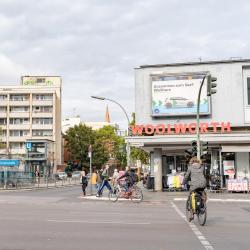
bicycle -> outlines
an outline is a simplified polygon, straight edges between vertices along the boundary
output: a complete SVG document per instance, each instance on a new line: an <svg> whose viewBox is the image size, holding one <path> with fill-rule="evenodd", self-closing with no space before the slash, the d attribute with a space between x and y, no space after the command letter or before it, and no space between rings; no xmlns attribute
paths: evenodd
<svg viewBox="0 0 250 250"><path fill-rule="evenodd" d="M128 191L125 186L126 185L122 185L119 183L117 183L114 187L112 192L109 192L109 201L116 202L119 198L132 199L130 200L136 203L140 203L143 199L143 194L141 189L134 184L130 187L129 186Z"/></svg>
<svg viewBox="0 0 250 250"><path fill-rule="evenodd" d="M202 200L202 194L198 191L192 191L189 196L186 203L186 217L188 221L189 222L190 222L194 219L194 215L196 214L198 219L199 224L202 226L204 226L206 222L207 214L207 210L206 205ZM205 192L204 190L203 192Z"/></svg>

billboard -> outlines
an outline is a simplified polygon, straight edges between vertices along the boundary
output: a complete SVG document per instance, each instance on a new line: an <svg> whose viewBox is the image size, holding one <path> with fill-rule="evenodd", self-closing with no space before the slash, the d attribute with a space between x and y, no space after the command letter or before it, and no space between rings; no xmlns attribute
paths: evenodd
<svg viewBox="0 0 250 250"><path fill-rule="evenodd" d="M176 74L174 75L157 75L151 76L152 84L152 116L181 116L196 115L197 107L197 100L199 89L202 79L205 76L201 74L194 74L184 75ZM200 105L200 114L210 114L210 100L207 96L207 81L205 80L202 90L201 94Z"/></svg>
<svg viewBox="0 0 250 250"><path fill-rule="evenodd" d="M12 167L19 166L20 164L20 160L10 159L0 159L0 166L5 167Z"/></svg>

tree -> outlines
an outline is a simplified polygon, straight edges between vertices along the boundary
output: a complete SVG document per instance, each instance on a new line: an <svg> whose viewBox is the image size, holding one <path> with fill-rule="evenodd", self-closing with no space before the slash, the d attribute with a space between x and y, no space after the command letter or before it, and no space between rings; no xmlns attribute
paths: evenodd
<svg viewBox="0 0 250 250"><path fill-rule="evenodd" d="M133 147L131 147L131 156L132 160L137 161L135 160L140 160L142 164L149 164L149 153L148 153L145 151L139 148ZM130 124L133 125L135 125L135 113L132 113L132 120Z"/></svg>
<svg viewBox="0 0 250 250"><path fill-rule="evenodd" d="M126 152L123 151L125 150L121 150L125 147L125 139L117 135L117 132L115 127L109 126L104 126L104 127L96 131L97 133L97 140L102 143L105 147L109 154L109 157L112 158L117 159L122 166L125 166L126 164Z"/></svg>
<svg viewBox="0 0 250 250"><path fill-rule="evenodd" d="M80 124L73 127L74 128L69 128L69 129L64 136L64 137L67 142L66 146L67 148L71 153L73 159L71 160L75 160L82 163L83 165L88 166L89 164L88 151L89 145L92 145L92 151L93 149L92 158L93 165L95 165L99 167L105 163L107 161L108 157L108 153L102 141L100 141L96 131L93 131L92 128L88 127L85 125Z"/></svg>

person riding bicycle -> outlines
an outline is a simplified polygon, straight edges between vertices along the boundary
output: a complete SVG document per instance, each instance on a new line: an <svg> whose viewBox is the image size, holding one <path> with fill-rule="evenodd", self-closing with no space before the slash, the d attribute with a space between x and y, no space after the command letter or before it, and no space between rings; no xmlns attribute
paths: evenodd
<svg viewBox="0 0 250 250"><path fill-rule="evenodd" d="M135 174L133 170L129 167L126 167L126 169L125 173L116 179L116 181L120 181L118 180L125 178L125 187L124 185L126 192L128 191L130 187L132 187L135 181L134 178Z"/></svg>
<svg viewBox="0 0 250 250"><path fill-rule="evenodd" d="M207 203L206 202L206 194L204 190L206 188L207 182L204 173L204 167L201 163L201 161L196 158L198 157L192 157L189 163L190 163L189 167L186 173L183 181L183 185L187 184L187 183L190 179L190 192L189 197L193 190L201 193L202 197L203 204Z"/></svg>

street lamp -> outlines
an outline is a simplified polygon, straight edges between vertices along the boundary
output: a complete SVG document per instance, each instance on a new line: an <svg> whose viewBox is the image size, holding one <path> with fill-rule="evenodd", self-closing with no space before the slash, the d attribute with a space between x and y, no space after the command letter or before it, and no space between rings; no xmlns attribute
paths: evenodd
<svg viewBox="0 0 250 250"><path fill-rule="evenodd" d="M92 96L90 97L96 99L101 100L103 100L101 101L106 100L112 102L118 105L123 111L126 117L128 125L128 135L130 135L129 131L131 130L129 130L130 126L130 121L128 115L126 111L121 104L112 99L107 98L98 96ZM127 165L130 166L130 146L128 140L127 143Z"/></svg>

